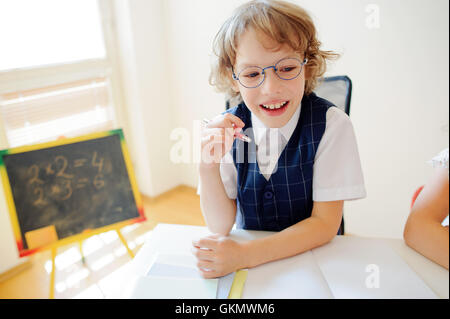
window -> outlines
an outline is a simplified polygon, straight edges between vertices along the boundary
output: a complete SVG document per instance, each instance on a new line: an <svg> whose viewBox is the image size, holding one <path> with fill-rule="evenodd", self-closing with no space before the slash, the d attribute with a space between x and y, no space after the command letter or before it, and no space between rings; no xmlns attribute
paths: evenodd
<svg viewBox="0 0 450 319"><path fill-rule="evenodd" d="M114 67L115 63L110 2L101 0L6 0L0 2L0 90L0 118L4 142L7 148L53 140L63 136L67 137L116 128L117 124L115 113L120 96L120 87Z"/></svg>

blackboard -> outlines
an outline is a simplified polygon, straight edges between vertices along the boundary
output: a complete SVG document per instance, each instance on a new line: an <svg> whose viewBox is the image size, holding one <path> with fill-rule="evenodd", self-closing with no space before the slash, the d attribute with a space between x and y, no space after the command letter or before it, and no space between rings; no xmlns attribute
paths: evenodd
<svg viewBox="0 0 450 319"><path fill-rule="evenodd" d="M145 220L143 209L121 129L91 135L21 148L0 151L0 166L11 218L20 256L28 255L43 247L30 247L26 234L50 226L56 231L57 241L82 233L87 234L92 230L126 221L130 223Z"/></svg>

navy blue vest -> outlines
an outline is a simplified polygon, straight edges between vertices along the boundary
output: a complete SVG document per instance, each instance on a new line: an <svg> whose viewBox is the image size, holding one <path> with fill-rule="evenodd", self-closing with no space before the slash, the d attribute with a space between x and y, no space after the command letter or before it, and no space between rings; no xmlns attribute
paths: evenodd
<svg viewBox="0 0 450 319"><path fill-rule="evenodd" d="M243 102L237 106L227 111L241 118L245 125L243 132L253 139L249 144L235 139L232 150L234 163L237 170L237 213L236 222L238 228L254 230L280 231L294 224L311 216L313 202L312 197L312 185L314 160L317 149L326 127L326 111L334 104L311 93L311 94L302 98L299 121L288 143L281 153L276 170L267 181L261 173L256 158L256 146L251 122L251 113Z"/></svg>

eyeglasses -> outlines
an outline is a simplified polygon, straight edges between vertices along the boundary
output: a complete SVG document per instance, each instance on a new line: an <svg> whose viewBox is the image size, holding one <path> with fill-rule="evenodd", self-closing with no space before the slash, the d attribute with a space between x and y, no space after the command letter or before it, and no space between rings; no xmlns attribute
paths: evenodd
<svg viewBox="0 0 450 319"><path fill-rule="evenodd" d="M285 80L292 80L298 77L301 73L303 67L309 60L305 58L302 63L298 58L284 58L272 66L268 66L264 68L261 68L257 66L253 66L247 67L242 70L236 75L232 69L233 74L232 75L233 79L238 81L243 86L247 88L255 88L259 86L264 82L266 74L266 70L272 68L274 69L275 73L280 79Z"/></svg>

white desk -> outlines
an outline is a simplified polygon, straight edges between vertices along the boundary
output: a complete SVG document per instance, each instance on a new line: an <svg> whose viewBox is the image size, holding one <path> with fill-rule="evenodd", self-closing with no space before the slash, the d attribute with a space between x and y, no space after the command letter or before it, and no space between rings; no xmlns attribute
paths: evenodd
<svg viewBox="0 0 450 319"><path fill-rule="evenodd" d="M374 239L351 236L337 236L328 244L296 256L258 266L249 270L247 279L241 298L397 298L398 294L393 297L386 288L390 285L397 290L402 286L414 292L403 291L400 298L415 298L430 297L449 298L449 271L429 260L408 247L399 239ZM184 254L190 253L192 239L208 235L207 227L163 224L159 224L135 257L127 266L117 287L121 291L131 276L146 274L156 253L161 252L165 253ZM238 241L245 241L270 235L272 232L233 230L230 237ZM368 288L367 280L373 268L366 268L370 264L379 265L379 286L385 289ZM377 251L383 258L373 259ZM356 297L353 289L363 292ZM324 292L323 287L327 287L332 294ZM109 297L120 297L116 293ZM313 262L319 266L310 267ZM397 279L396 286L392 286ZM339 258L334 258L334 253Z"/></svg>

